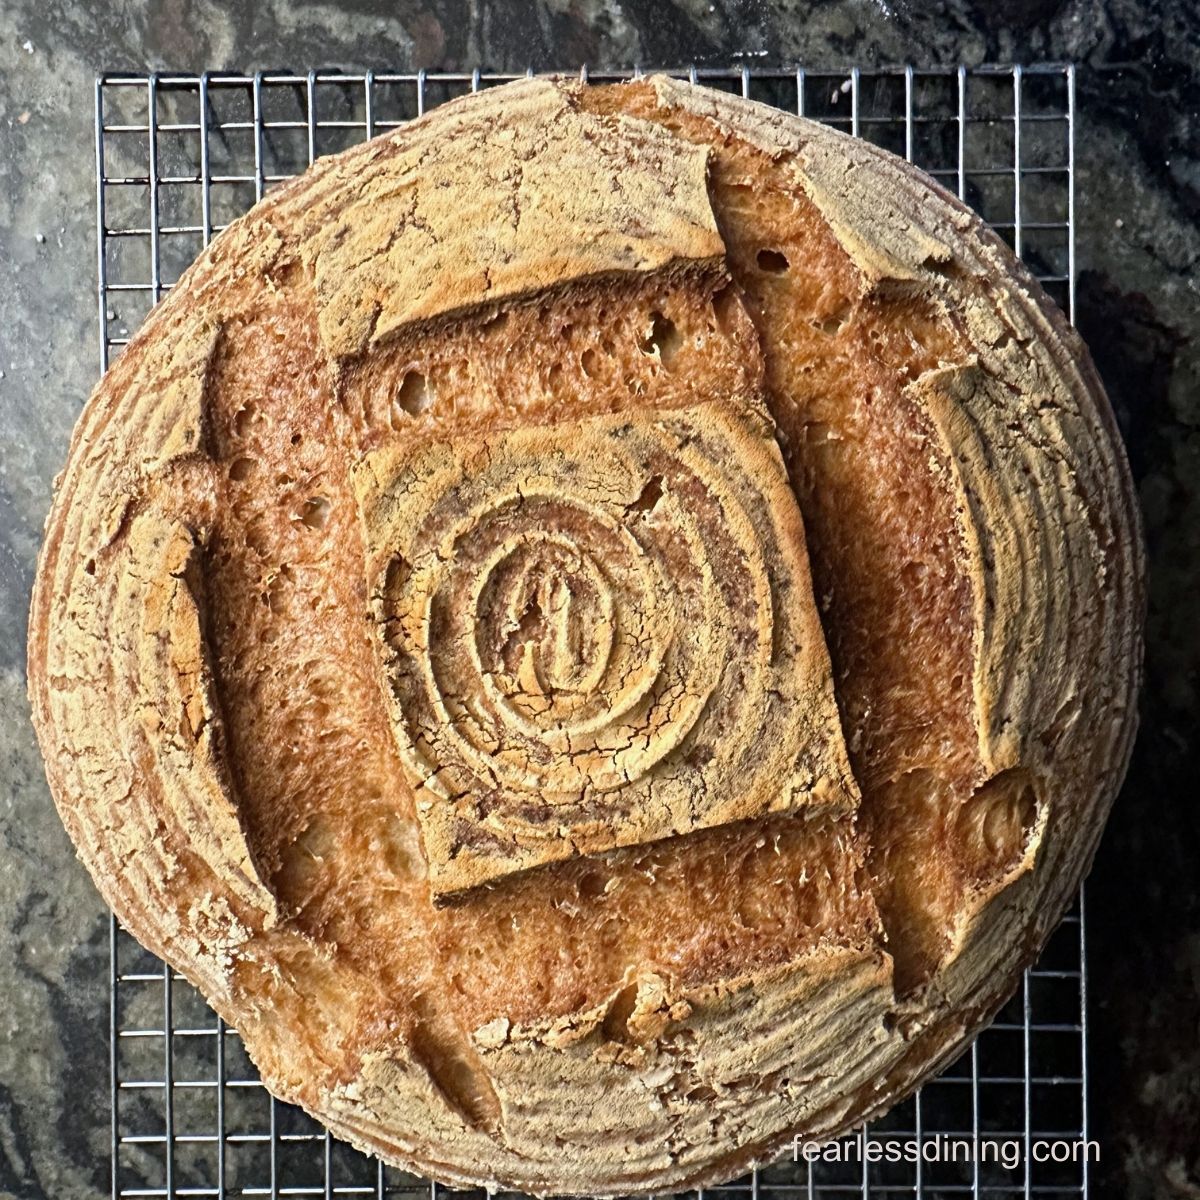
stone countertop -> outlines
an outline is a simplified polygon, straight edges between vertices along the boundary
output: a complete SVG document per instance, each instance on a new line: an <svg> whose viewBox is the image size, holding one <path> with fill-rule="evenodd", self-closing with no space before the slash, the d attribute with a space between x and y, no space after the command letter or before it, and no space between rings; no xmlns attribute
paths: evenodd
<svg viewBox="0 0 1200 1200"><path fill-rule="evenodd" d="M1144 506L1152 566L1148 658L1142 730L1130 777L1106 833L1089 888L1092 1108L1103 1155L1095 1196L1200 1197L1200 618L1200 314L1195 273L1200 243L1200 13L1191 0L878 0L825 4L791 0L407 0L403 3L210 0L10 0L0 11L0 342L0 887L0 1195L61 1200L108 1195L108 916L62 830L45 786L24 697L25 616L41 524L74 421L98 374L95 327L92 80L99 69L308 67L517 69L727 61L738 51L765 62L819 65L1075 60L1078 72L1078 322L1094 353L1126 434Z"/></svg>

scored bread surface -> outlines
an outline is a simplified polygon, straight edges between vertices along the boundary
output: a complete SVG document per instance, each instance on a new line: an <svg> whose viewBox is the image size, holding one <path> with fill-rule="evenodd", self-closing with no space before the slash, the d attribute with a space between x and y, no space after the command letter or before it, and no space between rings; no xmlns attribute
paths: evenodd
<svg viewBox="0 0 1200 1200"><path fill-rule="evenodd" d="M434 898L438 899L546 863L815 805L851 811L857 798L843 741L827 732L839 724L829 661L815 610L799 514L766 413L709 405L657 414L645 411L423 444L417 438L368 454L355 471L366 553L368 589L392 698L392 722L411 784Z"/></svg>
<svg viewBox="0 0 1200 1200"><path fill-rule="evenodd" d="M274 192L212 243L108 372L81 415L48 522L30 620L30 695L53 794L82 858L127 929L194 983L241 1034L268 1087L357 1145L440 1180L549 1193L646 1193L725 1180L804 1138L832 1137L901 1099L994 1015L1075 894L1128 759L1140 667L1143 564L1132 488L1109 408L1080 341L1013 256L970 212L901 160L828 129L745 101L658 77L608 88L533 79L463 99L331 160Z"/></svg>

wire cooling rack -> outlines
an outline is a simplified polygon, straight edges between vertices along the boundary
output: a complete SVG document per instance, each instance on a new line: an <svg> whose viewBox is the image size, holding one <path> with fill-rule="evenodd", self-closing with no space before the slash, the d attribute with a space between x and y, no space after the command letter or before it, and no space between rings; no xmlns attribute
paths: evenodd
<svg viewBox="0 0 1200 1200"><path fill-rule="evenodd" d="M211 237L260 198L271 185L304 170L312 160L401 124L457 94L503 83L514 76L482 73L103 75L96 84L98 310L102 369ZM911 1099L818 1162L786 1159L714 1192L733 1200L811 1196L1019 1197L1088 1195L1089 1163L1096 1158L1088 1121L1085 924L1082 896L1002 1014L953 1065ZM237 1035L212 1013L193 989L137 944L113 919L111 933L112 1193L117 1197L364 1196L437 1200L438 1187L350 1150L300 1111L276 1101L263 1089ZM672 71L846 129L910 159L975 208L1023 258L1073 320L1075 295L1074 186L1075 78L1070 64L1023 67L829 70L734 68ZM635 72L591 74L592 81L626 78Z"/></svg>

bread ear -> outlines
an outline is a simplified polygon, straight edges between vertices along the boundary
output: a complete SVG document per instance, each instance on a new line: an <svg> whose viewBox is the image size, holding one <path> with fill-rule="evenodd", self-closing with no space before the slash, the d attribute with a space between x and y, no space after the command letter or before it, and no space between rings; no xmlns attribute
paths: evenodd
<svg viewBox="0 0 1200 1200"><path fill-rule="evenodd" d="M723 248L706 192L708 149L679 141L655 125L621 116L604 117L584 111L575 103L580 85L536 78L509 85L502 123L478 118L492 110L495 100L484 95L468 97L434 119L413 124L402 139L380 140L342 155L280 203L279 218L298 229L300 252L313 277L321 336L330 356L339 361L363 354L413 323L423 323L578 281L633 272L652 272L676 263L719 260Z"/></svg>
<svg viewBox="0 0 1200 1200"><path fill-rule="evenodd" d="M586 1194L659 1193L724 1180L803 1138L832 1138L908 1093L996 1012L1077 888L1130 752L1145 572L1131 484L1102 390L1078 342L1010 253L952 198L907 165L830 130L724 95L658 78L598 89L536 80L466 98L314 168L222 233L146 322L85 407L48 523L31 613L29 671L36 725L62 818L123 924L201 988L242 1032L268 1086L362 1146L448 1182Z"/></svg>

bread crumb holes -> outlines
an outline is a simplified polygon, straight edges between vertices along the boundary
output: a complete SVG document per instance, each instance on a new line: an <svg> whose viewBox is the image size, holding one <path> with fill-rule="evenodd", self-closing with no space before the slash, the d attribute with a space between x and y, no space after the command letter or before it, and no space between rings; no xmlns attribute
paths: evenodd
<svg viewBox="0 0 1200 1200"><path fill-rule="evenodd" d="M331 505L327 498L318 495L307 500L301 510L299 517L300 522L309 529L320 530L326 526L331 509Z"/></svg>
<svg viewBox="0 0 1200 1200"><path fill-rule="evenodd" d="M790 266L788 258L780 251L765 248L758 251L756 261L758 268L765 273L779 275L786 273Z"/></svg>
<svg viewBox="0 0 1200 1200"><path fill-rule="evenodd" d="M814 323L824 336L836 338L850 318L851 308L849 304L845 304L828 316Z"/></svg>
<svg viewBox="0 0 1200 1200"><path fill-rule="evenodd" d="M433 398L424 375L416 371L407 371L404 376L394 398L392 408L393 425L404 419L401 413L411 417L419 416L431 406Z"/></svg>
<svg viewBox="0 0 1200 1200"><path fill-rule="evenodd" d="M232 421L232 430L234 437L241 439L246 437L255 414L254 405L247 404L238 410L234 415Z"/></svg>
<svg viewBox="0 0 1200 1200"><path fill-rule="evenodd" d="M682 337L674 322L656 309L650 313L650 326L647 334L641 343L641 348L644 354L658 357L664 367L669 368L682 343Z"/></svg>

